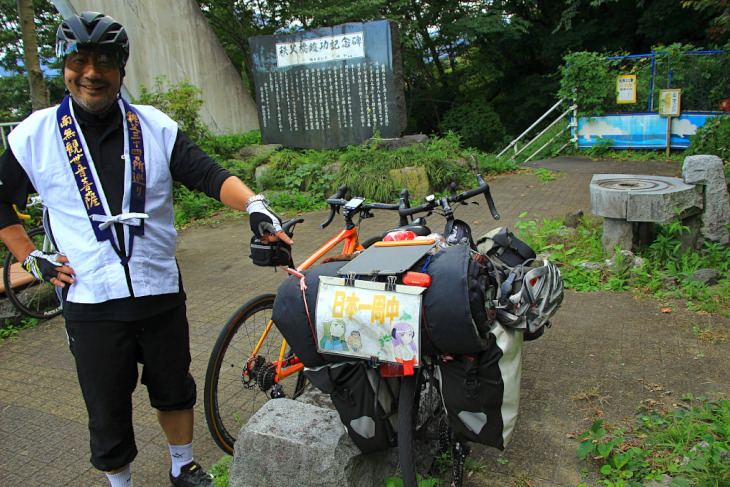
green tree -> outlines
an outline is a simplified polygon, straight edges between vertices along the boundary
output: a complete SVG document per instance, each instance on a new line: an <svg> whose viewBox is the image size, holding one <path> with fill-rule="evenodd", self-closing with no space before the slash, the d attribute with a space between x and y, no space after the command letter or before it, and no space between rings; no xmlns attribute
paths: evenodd
<svg viewBox="0 0 730 487"><path fill-rule="evenodd" d="M0 0L0 68L13 73L25 74L25 69L23 61L23 46L17 6L17 0ZM32 0L32 5L34 12L36 33L38 41L40 63L44 66L53 66L56 60L54 51L56 30L61 20L60 16L51 2L40 0Z"/></svg>
<svg viewBox="0 0 730 487"><path fill-rule="evenodd" d="M36 29L34 19L34 12L31 0L17 0L18 14L22 40L23 44L23 60L27 72L32 110L35 111L49 106L49 92L43 78L38 53L38 47Z"/></svg>
<svg viewBox="0 0 730 487"><path fill-rule="evenodd" d="M0 121L20 121L32 112L30 85L23 58L24 54L20 20L18 12L18 0L0 0L0 69L4 70L7 74L0 77ZM51 70L59 68L54 51L55 33L61 17L50 2L39 0L32 0L33 17L39 62L45 69L43 76L49 95L49 100L41 104L54 104L61 100L64 94L63 79ZM40 81L36 72L36 82ZM24 4L30 0L23 0Z"/></svg>
<svg viewBox="0 0 730 487"><path fill-rule="evenodd" d="M708 31L708 36L719 41L723 39L727 40L730 33L730 3L726 0L683 0L681 6L692 8L699 11L706 11L713 15L710 28Z"/></svg>
<svg viewBox="0 0 730 487"><path fill-rule="evenodd" d="M408 116L408 133L439 133L454 130L471 144L495 149L504 142L501 130L513 136L519 134L555 103L560 84L559 73L567 54L581 51L624 54L650 53L652 46L680 43L712 49L717 40L707 36L711 23L718 15L717 9L696 10L682 7L683 2L726 6L726 0L437 0L365 0L211 1L199 1L216 32L226 36L222 41L235 63L241 65L247 55L249 36L388 18L399 23ZM246 70L250 67L250 59L245 59Z"/></svg>
<svg viewBox="0 0 730 487"><path fill-rule="evenodd" d="M201 10L221 43L223 48L242 77L244 84L253 96L255 93L251 68L252 62L249 40L252 36L273 34L276 30L282 27L283 12L287 2L281 2L262 0L198 0Z"/></svg>

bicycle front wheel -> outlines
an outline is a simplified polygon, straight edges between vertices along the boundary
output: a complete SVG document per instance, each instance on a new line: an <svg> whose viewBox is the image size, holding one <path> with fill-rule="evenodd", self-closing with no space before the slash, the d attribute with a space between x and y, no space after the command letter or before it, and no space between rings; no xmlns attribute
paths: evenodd
<svg viewBox="0 0 730 487"><path fill-rule="evenodd" d="M12 253L8 252L5 257L3 265L3 282L6 295L17 309L23 314L33 318L42 319L48 319L59 315L62 310L58 294L54 285L35 278L30 274L24 271L19 263ZM43 227L39 227L28 230L27 234L37 249L43 250L45 234Z"/></svg>
<svg viewBox="0 0 730 487"><path fill-rule="evenodd" d="M279 381L275 380L276 364L279 359L283 338L274 325L266 334L265 330L270 323L275 295L268 294L259 296L245 303L230 318L221 332L211 354L205 379L204 394L205 415L209 430L216 444L226 453L233 453L235 441L242 426L270 398L286 397L297 398L303 391L306 380L300 371ZM290 362L296 357L287 345L283 360ZM257 354L253 353L260 340L261 344Z"/></svg>

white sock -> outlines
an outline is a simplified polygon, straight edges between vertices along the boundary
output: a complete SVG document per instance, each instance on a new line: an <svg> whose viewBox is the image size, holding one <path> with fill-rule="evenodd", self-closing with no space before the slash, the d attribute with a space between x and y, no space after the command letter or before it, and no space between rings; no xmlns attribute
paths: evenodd
<svg viewBox="0 0 730 487"><path fill-rule="evenodd" d="M132 479L131 474L131 467L129 464L123 471L113 474L105 473L108 479L111 487L133 487Z"/></svg>
<svg viewBox="0 0 730 487"><path fill-rule="evenodd" d="M182 467L192 462L193 460L193 450L192 443L185 445L169 445L168 444L172 462L172 466L171 473L173 477L179 476Z"/></svg>

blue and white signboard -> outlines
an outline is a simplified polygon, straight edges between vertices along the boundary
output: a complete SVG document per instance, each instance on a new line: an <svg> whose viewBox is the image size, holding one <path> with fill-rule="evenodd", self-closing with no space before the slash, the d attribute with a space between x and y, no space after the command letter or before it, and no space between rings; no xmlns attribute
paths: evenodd
<svg viewBox="0 0 730 487"><path fill-rule="evenodd" d="M632 114L620 114L589 117L578 117L577 132L578 148L590 148L603 139L611 140L611 148L622 149L665 149L667 145L667 119L656 113L636 113ZM683 149L689 147L690 139L696 132L699 127L703 126L706 120L720 114L711 112L683 112L680 116L671 118L671 139L670 146L674 149Z"/></svg>

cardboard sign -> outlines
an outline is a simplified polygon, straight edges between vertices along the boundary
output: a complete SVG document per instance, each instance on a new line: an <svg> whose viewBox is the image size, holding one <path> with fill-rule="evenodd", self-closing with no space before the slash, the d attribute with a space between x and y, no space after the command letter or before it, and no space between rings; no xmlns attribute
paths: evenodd
<svg viewBox="0 0 730 487"><path fill-rule="evenodd" d="M316 311L316 324L317 346L320 352L343 355L361 359L368 359L376 357L379 361L404 364L411 367L418 367L420 358L420 334L421 294L426 288L412 286L396 285L393 290L386 290L386 283L356 280L352 285L345 285L346 279L326 276L321 276L319 286Z"/></svg>

